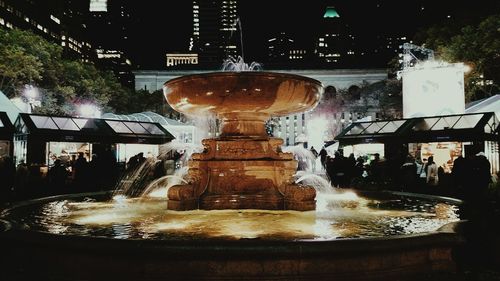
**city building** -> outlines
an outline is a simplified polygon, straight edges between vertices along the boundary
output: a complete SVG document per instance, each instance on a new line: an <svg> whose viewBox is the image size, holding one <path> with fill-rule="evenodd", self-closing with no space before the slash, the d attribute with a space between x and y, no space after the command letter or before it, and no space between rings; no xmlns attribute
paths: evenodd
<svg viewBox="0 0 500 281"><path fill-rule="evenodd" d="M166 64L167 68L169 67L173 67L187 65L198 65L198 54L196 53L167 53L166 56Z"/></svg>
<svg viewBox="0 0 500 281"><path fill-rule="evenodd" d="M305 46L290 36L285 32L280 32L275 36L269 38L267 44L268 54L267 58L268 60L266 65L271 66L277 67L282 66L290 66L307 65L310 59L311 49Z"/></svg>
<svg viewBox="0 0 500 281"><path fill-rule="evenodd" d="M88 8L88 1L82 0L53 1L17 0L0 0L0 27L7 28L17 28L23 30L29 30L42 37L63 47L64 54L66 57L78 59L85 61L91 61L94 56L91 43L88 36L88 31L84 21L85 19L85 8Z"/></svg>
<svg viewBox="0 0 500 281"><path fill-rule="evenodd" d="M189 45L189 51L194 52L199 54L199 63L203 66L212 67L221 65L224 59L230 56L235 57L241 54L241 41L240 43L241 28L238 29L239 25L238 12L238 5L236 0L193 0L193 30Z"/></svg>
<svg viewBox="0 0 500 281"><path fill-rule="evenodd" d="M315 45L315 54L318 62L325 66L334 67L344 67L353 63L356 54L355 49L355 37L346 22L341 17L334 7L327 7L323 16L323 18L318 31L318 36Z"/></svg>
<svg viewBox="0 0 500 281"><path fill-rule="evenodd" d="M96 64L100 69L111 70L123 85L133 88L133 82L132 65L127 48L130 35L130 26L132 23L130 11L127 1L121 0L110 1L104 0L91 0L88 9L88 17L86 21L87 28L96 54Z"/></svg>

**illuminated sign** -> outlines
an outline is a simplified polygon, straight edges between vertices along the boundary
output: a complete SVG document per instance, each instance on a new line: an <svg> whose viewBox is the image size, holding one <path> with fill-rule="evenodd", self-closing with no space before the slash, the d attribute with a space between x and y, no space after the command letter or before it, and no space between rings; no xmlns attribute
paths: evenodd
<svg viewBox="0 0 500 281"><path fill-rule="evenodd" d="M461 63L452 64L432 61L417 65L408 69L403 72L403 118L409 118L427 116L435 116L455 114L463 114L465 109L464 84L464 65Z"/></svg>
<svg viewBox="0 0 500 281"><path fill-rule="evenodd" d="M90 4L89 11L92 12L107 12L107 0L90 0Z"/></svg>

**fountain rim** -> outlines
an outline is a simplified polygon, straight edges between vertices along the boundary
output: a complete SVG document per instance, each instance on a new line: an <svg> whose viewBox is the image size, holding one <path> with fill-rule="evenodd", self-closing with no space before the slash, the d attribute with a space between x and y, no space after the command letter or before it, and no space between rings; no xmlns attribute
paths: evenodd
<svg viewBox="0 0 500 281"><path fill-rule="evenodd" d="M307 81L318 86L323 87L322 82L313 78L296 74L288 73L277 72L267 71L216 71L212 72L192 74L180 76L169 80L164 83L164 87L169 85L174 84L188 80L194 80L202 78L213 77L230 77L247 76L260 77L258 76L267 77L271 76L285 78L296 80Z"/></svg>
<svg viewBox="0 0 500 281"><path fill-rule="evenodd" d="M59 246L101 251L101 250L132 251L167 252L178 255L191 256L195 253L208 253L221 256L269 255L270 249L273 255L294 255L301 256L309 254L323 254L328 255L333 254L350 253L396 249L403 247L413 248L440 243L458 244L464 241L461 235L463 225L466 221L462 220L445 224L435 231L400 235L354 238L331 239L269 240L251 239L229 240L219 238L184 240L122 239L103 237L96 237L77 235L64 235L26 229L16 223L5 218L5 214L14 209L30 205L60 200L90 196L109 195L109 191L100 192L69 194L46 197L17 202L4 207L0 212L0 237L23 241L27 239L33 243L50 244L55 243ZM421 194L389 191L369 191L365 194L390 194L419 197L457 204L462 204L461 200L453 198Z"/></svg>

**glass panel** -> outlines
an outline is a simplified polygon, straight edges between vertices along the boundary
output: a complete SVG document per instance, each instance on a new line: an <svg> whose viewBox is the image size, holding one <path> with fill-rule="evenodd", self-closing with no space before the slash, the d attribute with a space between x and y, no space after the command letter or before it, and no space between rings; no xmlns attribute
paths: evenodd
<svg viewBox="0 0 500 281"><path fill-rule="evenodd" d="M52 118L57 125L61 130L66 130L79 131L79 129L77 125L69 118L56 117L52 117Z"/></svg>
<svg viewBox="0 0 500 281"><path fill-rule="evenodd" d="M460 118L457 123L453 128L454 129L467 129L474 128L478 122L483 116L483 114L474 114L472 115L465 115Z"/></svg>
<svg viewBox="0 0 500 281"><path fill-rule="evenodd" d="M432 128L432 130L443 130L446 128L452 128L453 126L461 116L451 116L447 117L444 117L440 118Z"/></svg>
<svg viewBox="0 0 500 281"><path fill-rule="evenodd" d="M494 114L489 120L486 126L485 127L485 132L490 134L495 132L496 128L498 125L498 120L497 122L496 118Z"/></svg>
<svg viewBox="0 0 500 281"><path fill-rule="evenodd" d="M155 124L151 123L141 123L141 125L147 129L151 134L156 135L162 135L166 134Z"/></svg>
<svg viewBox="0 0 500 281"><path fill-rule="evenodd" d="M403 125L406 121L407 120L397 120L393 121L389 121L386 126L382 128L382 130L378 133L393 133L399 129L399 127Z"/></svg>
<svg viewBox="0 0 500 281"><path fill-rule="evenodd" d="M120 133L133 133L130 129L125 126L121 121L117 121L105 120L105 121L115 132Z"/></svg>
<svg viewBox="0 0 500 281"><path fill-rule="evenodd" d="M376 123L372 123L363 133L364 134L377 134L387 122L374 122Z"/></svg>
<svg viewBox="0 0 500 281"><path fill-rule="evenodd" d="M131 122L122 122L134 132L132 133L139 134L149 134L149 132L140 125L142 124Z"/></svg>
<svg viewBox="0 0 500 281"><path fill-rule="evenodd" d="M89 120L90 119L78 119L74 118L72 119L74 123L76 123L77 126L81 129L86 127Z"/></svg>
<svg viewBox="0 0 500 281"><path fill-rule="evenodd" d="M0 119L0 127L4 127L4 125L2 121Z"/></svg>
<svg viewBox="0 0 500 281"><path fill-rule="evenodd" d="M50 117L44 116L30 116L31 119L34 123L37 128L42 129L52 129L57 130L59 129L52 119Z"/></svg>
<svg viewBox="0 0 500 281"><path fill-rule="evenodd" d="M348 135L355 135L359 134L371 124L369 123L355 123L355 125L345 134Z"/></svg>
<svg viewBox="0 0 500 281"><path fill-rule="evenodd" d="M425 118L419 121L412 129L412 130L417 131L426 131L430 129L440 118L441 117L438 117L434 118Z"/></svg>

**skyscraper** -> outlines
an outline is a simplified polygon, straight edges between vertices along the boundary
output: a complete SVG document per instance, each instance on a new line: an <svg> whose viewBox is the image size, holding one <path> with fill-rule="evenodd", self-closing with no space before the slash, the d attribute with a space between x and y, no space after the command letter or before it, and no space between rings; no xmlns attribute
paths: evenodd
<svg viewBox="0 0 500 281"><path fill-rule="evenodd" d="M239 22L238 15L238 6L236 0L193 0L193 27L189 50L199 54L199 64L206 67L216 67L221 65L224 59L230 56L234 56L242 55L240 37L241 30L238 29Z"/></svg>
<svg viewBox="0 0 500 281"><path fill-rule="evenodd" d="M123 0L116 0L112 1L102 0L91 0L88 9L89 16L86 23L97 57L96 63L102 69L111 70L123 85L133 87L133 75L131 71L132 64L128 55L128 46L130 26L132 22L127 1Z"/></svg>
<svg viewBox="0 0 500 281"><path fill-rule="evenodd" d="M308 66L307 62L309 58L310 53L310 49L307 45L299 43L298 41L287 33L282 31L267 40L267 65L273 68L280 67L295 67Z"/></svg>
<svg viewBox="0 0 500 281"><path fill-rule="evenodd" d="M323 20L320 27L315 49L315 52L318 60L321 64L336 67L343 67L352 62L352 58L355 56L354 45L354 41L355 37L350 33L349 26L342 20L340 15L334 7L327 7L323 16Z"/></svg>

